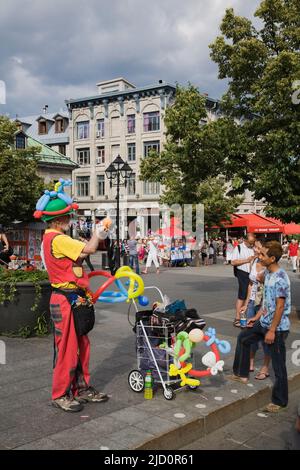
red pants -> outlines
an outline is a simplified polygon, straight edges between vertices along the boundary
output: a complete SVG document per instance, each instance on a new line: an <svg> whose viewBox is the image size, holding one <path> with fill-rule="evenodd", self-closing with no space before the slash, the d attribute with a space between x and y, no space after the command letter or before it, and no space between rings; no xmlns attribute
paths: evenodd
<svg viewBox="0 0 300 470"><path fill-rule="evenodd" d="M75 330L73 316L71 311L71 307L68 301L63 295L56 293L52 293L50 301L50 307L51 317L54 323L55 352L54 353L52 396L53 400L63 396L72 392L75 397L79 390L86 388L89 384L90 376L89 372L90 342L88 336L77 336Z"/></svg>

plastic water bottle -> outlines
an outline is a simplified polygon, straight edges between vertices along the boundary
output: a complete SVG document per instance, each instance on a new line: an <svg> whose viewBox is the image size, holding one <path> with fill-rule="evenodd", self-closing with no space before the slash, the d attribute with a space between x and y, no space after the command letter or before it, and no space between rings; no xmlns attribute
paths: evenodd
<svg viewBox="0 0 300 470"><path fill-rule="evenodd" d="M153 382L152 375L150 370L149 369L146 373L145 381L144 394L144 398L149 400L153 398Z"/></svg>
<svg viewBox="0 0 300 470"><path fill-rule="evenodd" d="M246 313L244 310L241 314L240 321L240 327L242 328L246 328L247 326L247 320Z"/></svg>

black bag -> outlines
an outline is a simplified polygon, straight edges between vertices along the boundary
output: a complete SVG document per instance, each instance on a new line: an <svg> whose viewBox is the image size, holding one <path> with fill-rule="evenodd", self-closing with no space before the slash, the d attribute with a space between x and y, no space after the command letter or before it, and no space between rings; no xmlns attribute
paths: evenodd
<svg viewBox="0 0 300 470"><path fill-rule="evenodd" d="M68 293L62 289L54 288L53 287L53 291L63 295L66 297L70 304L73 315L75 329L77 336L82 336L86 335L93 329L95 322L95 314L94 305L89 303L88 303L87 299L85 303L79 305L73 304L70 297L75 294L79 295L81 297L85 297L84 291L79 290Z"/></svg>
<svg viewBox="0 0 300 470"><path fill-rule="evenodd" d="M77 336L82 336L86 335L93 329L95 322L95 316L94 305L83 304L78 306L71 305L71 310L72 308L74 323Z"/></svg>
<svg viewBox="0 0 300 470"><path fill-rule="evenodd" d="M239 276L238 275L237 268L238 270L237 266L233 266L233 272L235 277ZM239 255L241 252L241 248L239 244L238 247Z"/></svg>

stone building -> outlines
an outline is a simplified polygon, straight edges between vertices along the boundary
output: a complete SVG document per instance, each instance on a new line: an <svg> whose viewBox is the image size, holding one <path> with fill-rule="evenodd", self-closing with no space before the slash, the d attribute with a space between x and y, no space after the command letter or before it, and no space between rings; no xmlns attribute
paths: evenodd
<svg viewBox="0 0 300 470"><path fill-rule="evenodd" d="M43 108L43 113L39 115L33 115L25 117L16 117L15 121L20 130L24 131L29 136L35 139L51 148L55 151L63 155L68 156L70 155L69 148L69 117L68 112L64 111L53 113L47 113L47 105Z"/></svg>

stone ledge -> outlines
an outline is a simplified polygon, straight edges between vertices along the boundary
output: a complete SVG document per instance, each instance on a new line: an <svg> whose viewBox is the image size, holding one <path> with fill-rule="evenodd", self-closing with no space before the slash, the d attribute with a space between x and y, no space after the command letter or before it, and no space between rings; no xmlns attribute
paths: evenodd
<svg viewBox="0 0 300 470"><path fill-rule="evenodd" d="M268 385L248 397L242 398L221 407L213 411L206 416L194 419L188 423L184 424L145 442L138 446L134 447L135 450L175 450L191 443L200 438L205 436L214 431L238 419L246 414L250 413L266 405L270 400L271 385ZM289 380L289 391L292 392L300 388L300 373L290 375Z"/></svg>

